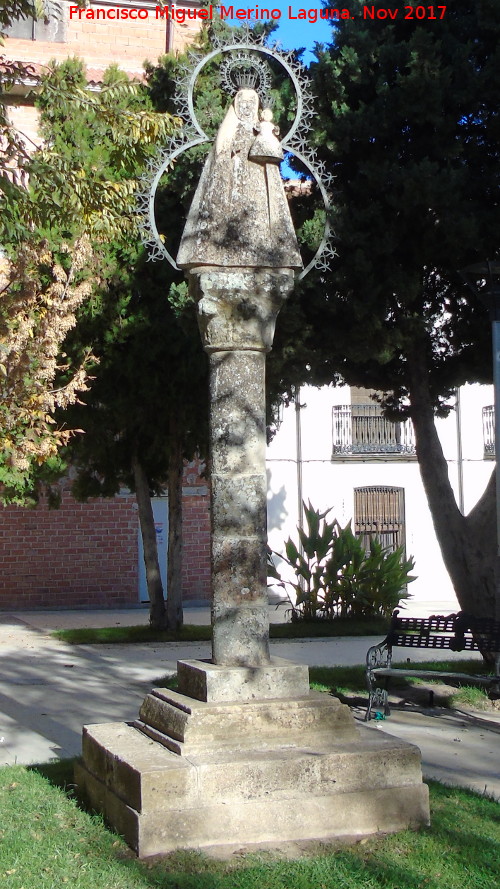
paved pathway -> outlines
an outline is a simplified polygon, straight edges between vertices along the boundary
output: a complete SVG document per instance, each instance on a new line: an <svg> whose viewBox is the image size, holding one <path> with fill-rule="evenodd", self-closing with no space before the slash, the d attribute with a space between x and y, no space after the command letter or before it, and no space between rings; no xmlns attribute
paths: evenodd
<svg viewBox="0 0 500 889"><path fill-rule="evenodd" d="M175 672L177 659L210 657L210 643L153 643L133 645L97 645L71 646L53 639L48 633L51 628L82 625L93 626L147 623L147 610L134 609L120 612L39 612L0 615L0 656L3 667L0 677L0 763L30 763L78 755L81 749L81 725L98 722L127 721L136 718L141 701L158 678ZM395 710L389 720L370 724L370 730L388 732L418 744L422 751L424 775L493 793L500 800L500 715L458 714L440 710L411 712ZM272 642L274 655L311 665L361 664L373 638L344 638ZM185 622L205 623L210 618L206 609L191 609ZM270 619L283 620L282 614L272 609ZM362 719L362 711L355 710L356 719Z"/></svg>

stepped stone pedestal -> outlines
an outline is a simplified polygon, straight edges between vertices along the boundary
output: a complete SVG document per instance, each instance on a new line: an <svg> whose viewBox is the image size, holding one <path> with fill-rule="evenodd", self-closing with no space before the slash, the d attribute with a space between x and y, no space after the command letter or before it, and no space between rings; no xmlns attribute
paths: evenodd
<svg viewBox="0 0 500 889"><path fill-rule="evenodd" d="M428 791L422 781L419 749L366 727L357 728L349 709L331 696L309 692L308 667L270 657L267 585L265 357L271 347L277 313L294 285L295 271L301 266L288 208L277 169L263 169L257 177L248 149L256 136L258 97L254 90L241 89L228 112L195 197L180 252L198 308L199 327L210 364L211 568L213 645L211 663L187 661L178 664L179 693L156 689L146 696L137 719L132 723L93 725L84 728L83 761L75 777L80 791L142 857L183 848L233 844L237 845L360 836L380 831L387 832L429 823ZM247 249L246 238L260 245L260 257ZM224 168L233 185L226 189Z"/></svg>
<svg viewBox="0 0 500 889"><path fill-rule="evenodd" d="M83 740L83 761L75 771L78 789L141 857L180 849L232 844L242 845L340 837L355 837L423 825L429 822L428 793L421 775L420 752L417 747L355 723L349 708L327 694L309 692L307 667L272 658L270 664L259 668L222 668L203 662L178 662L181 692L155 688L146 696L136 722L85 726ZM227 699L229 687L234 698Z"/></svg>

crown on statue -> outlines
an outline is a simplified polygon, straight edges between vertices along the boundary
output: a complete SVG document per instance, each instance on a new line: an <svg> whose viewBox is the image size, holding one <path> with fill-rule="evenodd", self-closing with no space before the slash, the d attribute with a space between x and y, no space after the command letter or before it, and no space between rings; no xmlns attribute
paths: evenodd
<svg viewBox="0 0 500 889"><path fill-rule="evenodd" d="M222 87L228 94L233 95L240 89L253 89L258 93L262 103L267 98L271 85L271 77L268 65L251 53L245 52L237 52L221 63L219 71Z"/></svg>
<svg viewBox="0 0 500 889"><path fill-rule="evenodd" d="M251 68L246 68L242 67L240 68L235 68L232 73L232 78L239 88L243 88L254 89L260 82L259 73Z"/></svg>

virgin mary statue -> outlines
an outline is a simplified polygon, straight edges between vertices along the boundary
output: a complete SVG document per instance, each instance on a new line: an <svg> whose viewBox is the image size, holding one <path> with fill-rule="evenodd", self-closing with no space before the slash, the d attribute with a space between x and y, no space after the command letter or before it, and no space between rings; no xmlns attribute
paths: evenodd
<svg viewBox="0 0 500 889"><path fill-rule="evenodd" d="M302 269L302 261L279 169L283 153L277 137L277 128L272 122L272 113L267 109L259 115L259 97L254 89L240 88L220 127L214 144L205 164L190 210L177 255L177 266L187 269L205 265L220 267L273 268Z"/></svg>

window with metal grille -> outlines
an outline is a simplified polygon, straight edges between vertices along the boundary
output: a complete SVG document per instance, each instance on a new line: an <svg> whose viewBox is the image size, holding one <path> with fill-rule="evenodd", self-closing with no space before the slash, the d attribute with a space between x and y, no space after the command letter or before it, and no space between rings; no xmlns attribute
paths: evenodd
<svg viewBox="0 0 500 889"><path fill-rule="evenodd" d="M354 531L365 543L368 550L370 538L378 537L384 547L389 547L393 550L400 546L405 544L405 513L404 488L385 486L368 486L354 489Z"/></svg>
<svg viewBox="0 0 500 889"><path fill-rule="evenodd" d="M371 396L375 394L374 390L367 390L351 386L351 404L332 406L332 459L358 456L363 459L369 459L370 455L385 456L392 459L411 459L415 457L415 446L413 426L410 420L394 422L385 417L380 405L371 400Z"/></svg>
<svg viewBox="0 0 500 889"><path fill-rule="evenodd" d="M495 457L495 423L494 406L490 405L482 408L483 432L484 457Z"/></svg>

